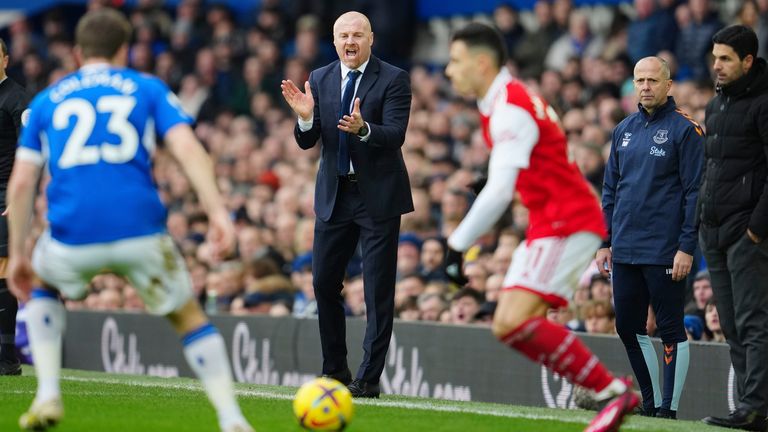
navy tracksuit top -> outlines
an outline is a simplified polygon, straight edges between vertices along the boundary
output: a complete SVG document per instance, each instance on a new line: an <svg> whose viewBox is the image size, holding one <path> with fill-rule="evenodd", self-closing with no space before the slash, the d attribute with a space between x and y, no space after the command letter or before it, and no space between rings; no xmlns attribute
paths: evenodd
<svg viewBox="0 0 768 432"><path fill-rule="evenodd" d="M602 247L612 247L612 259L616 263L654 265L671 265L678 250L692 255L697 243L695 212L702 170L704 137L701 127L685 113L678 109L673 98L669 96L665 104L650 115L642 106L616 126L612 135L611 151L605 173L602 198L603 212L608 230L608 236Z"/></svg>

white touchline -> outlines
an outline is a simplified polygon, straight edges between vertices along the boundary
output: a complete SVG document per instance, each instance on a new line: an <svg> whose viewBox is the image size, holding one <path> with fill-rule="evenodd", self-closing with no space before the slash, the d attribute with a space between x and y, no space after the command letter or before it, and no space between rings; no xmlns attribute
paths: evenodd
<svg viewBox="0 0 768 432"><path fill-rule="evenodd" d="M594 413L574 410L568 413L571 418L565 418L556 416L516 412L502 407L497 409L489 408L467 407L461 406L462 402L440 400L439 403L427 401L402 401L367 399L355 399L354 404L359 405L365 405L418 410L429 410L433 411L463 413L500 417L555 421L567 423L587 423L594 417ZM169 388L188 391L203 392L202 387L196 383L183 384L179 383L128 381L107 378L103 379L83 377L63 376L61 380L83 382L96 382L108 384L123 385L139 387L146 387ZM294 395L266 390L235 389L238 396L285 400L292 400ZM640 426L624 424L621 429L641 429Z"/></svg>

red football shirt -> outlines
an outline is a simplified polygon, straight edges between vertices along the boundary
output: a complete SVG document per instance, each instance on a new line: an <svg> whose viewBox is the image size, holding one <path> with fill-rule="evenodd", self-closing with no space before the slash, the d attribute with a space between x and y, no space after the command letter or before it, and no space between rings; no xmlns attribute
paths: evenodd
<svg viewBox="0 0 768 432"><path fill-rule="evenodd" d="M524 84L513 78L505 68L499 73L483 99L478 101L484 138L491 151L488 183L477 199L473 207L449 240L450 246L463 250L499 218L491 209L500 200L507 206L516 189L520 194L523 204L529 209L529 225L526 240L554 236L564 237L577 232L592 232L603 238L607 234L598 200L575 164L568 160L566 138L560 126L557 114L544 100L528 91ZM507 196L491 196L494 191L506 190ZM496 217L489 221L489 213ZM501 185L498 181L504 181L509 184ZM493 184L492 188L485 193L488 186ZM508 175L515 170L517 175Z"/></svg>

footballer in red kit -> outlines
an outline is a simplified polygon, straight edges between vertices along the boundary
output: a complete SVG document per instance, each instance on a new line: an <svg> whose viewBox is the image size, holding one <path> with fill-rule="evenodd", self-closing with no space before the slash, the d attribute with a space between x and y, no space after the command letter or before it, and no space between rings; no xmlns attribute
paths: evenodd
<svg viewBox="0 0 768 432"><path fill-rule="evenodd" d="M450 48L450 59L445 72L459 94L477 97L484 137L491 150L488 166L488 180L464 219L448 239L449 250L446 256L446 270L456 279L460 278L462 254L504 214L517 191L529 212L529 225L525 240L515 251L511 265L506 274L492 325L493 334L503 343L575 383L594 391L596 400L607 402L605 407L586 428L590 432L615 431L639 403L639 396L631 389L631 381L614 377L580 339L567 329L546 319L546 310L567 305L579 278L591 260L606 234L602 213L596 197L575 165L568 160L565 137L555 111L510 74L505 65L507 57L503 40L496 30L484 24L472 23L454 34Z"/></svg>

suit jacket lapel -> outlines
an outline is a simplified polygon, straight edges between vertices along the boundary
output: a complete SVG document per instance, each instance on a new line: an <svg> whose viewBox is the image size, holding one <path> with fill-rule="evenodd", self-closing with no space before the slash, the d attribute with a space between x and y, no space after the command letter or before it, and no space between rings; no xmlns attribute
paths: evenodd
<svg viewBox="0 0 768 432"><path fill-rule="evenodd" d="M379 60L375 57L371 55L370 61L366 69L361 78L361 81L358 87L357 92L355 97L361 99L361 107L362 107L365 95L372 86L376 80L377 80L380 68Z"/></svg>
<svg viewBox="0 0 768 432"><path fill-rule="evenodd" d="M332 108L330 111L334 117L331 124L335 124L339 120L338 115L340 113L341 103L341 74L340 63L338 60L334 67L330 68L330 72L326 77L323 89L328 89L328 99L325 103L330 103Z"/></svg>

